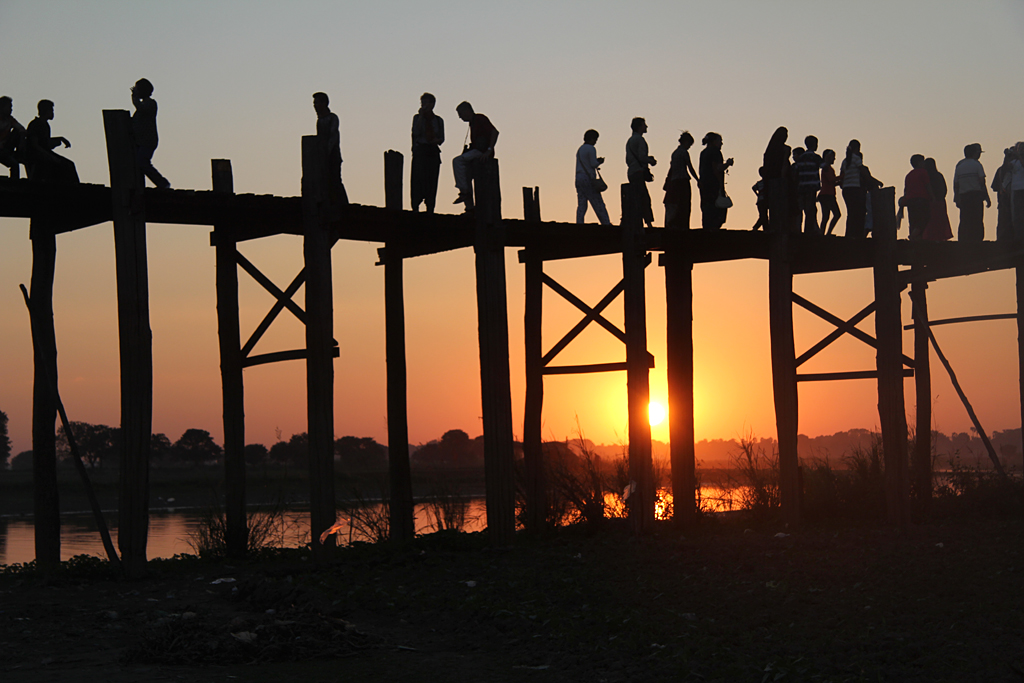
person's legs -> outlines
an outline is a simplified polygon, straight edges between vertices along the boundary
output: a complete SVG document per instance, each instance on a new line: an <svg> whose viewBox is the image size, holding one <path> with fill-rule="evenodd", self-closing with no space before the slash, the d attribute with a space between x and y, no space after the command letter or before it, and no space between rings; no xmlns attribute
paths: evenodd
<svg viewBox="0 0 1024 683"><path fill-rule="evenodd" d="M422 190L427 212L434 213L441 162L439 150L437 153L426 158L428 162L425 166Z"/></svg>
<svg viewBox="0 0 1024 683"><path fill-rule="evenodd" d="M592 196L589 198L592 205L601 225L612 225L601 193L593 192Z"/></svg>
<svg viewBox="0 0 1024 683"><path fill-rule="evenodd" d="M136 147L137 154L136 159L139 170L158 188L170 188L170 182L163 176L159 172L152 164L151 160L156 148L155 146L152 147Z"/></svg>
<svg viewBox="0 0 1024 683"><path fill-rule="evenodd" d="M586 188L581 183L577 182L576 186L577 196L577 203L576 224L584 224L586 212L588 207L588 198Z"/></svg>
<svg viewBox="0 0 1024 683"><path fill-rule="evenodd" d="M1024 190L1012 191L1012 208L1011 212L1012 218L1012 240L1020 241L1024 239Z"/></svg>
<svg viewBox="0 0 1024 683"><path fill-rule="evenodd" d="M412 153L410 180L410 190L411 210L416 212L425 198L425 193L424 182L427 170L424 156L414 149Z"/></svg>
<svg viewBox="0 0 1024 683"><path fill-rule="evenodd" d="M459 192L459 199L467 203L467 205L472 205L472 186L470 176L470 166L475 162L483 157L483 152L475 149L470 149L453 159L453 171L455 184Z"/></svg>
<svg viewBox="0 0 1024 683"><path fill-rule="evenodd" d="M865 230L866 194L861 188L844 188L842 191L847 210L847 216L845 237L861 238L866 237Z"/></svg>
<svg viewBox="0 0 1024 683"><path fill-rule="evenodd" d="M980 192L969 192L961 195L959 204L960 214L960 220L957 235L973 235L978 237L970 241L982 241L984 237L984 195Z"/></svg>
<svg viewBox="0 0 1024 683"><path fill-rule="evenodd" d="M808 234L822 234L818 226L817 213L816 191L805 191L800 192L800 200L801 206L804 216L804 232Z"/></svg>

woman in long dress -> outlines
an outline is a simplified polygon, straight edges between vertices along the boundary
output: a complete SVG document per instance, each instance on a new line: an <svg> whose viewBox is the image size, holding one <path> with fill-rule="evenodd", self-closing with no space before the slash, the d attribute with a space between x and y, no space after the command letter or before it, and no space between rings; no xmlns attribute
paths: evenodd
<svg viewBox="0 0 1024 683"><path fill-rule="evenodd" d="M679 145L672 155L670 169L664 186L665 194L664 200L665 208L665 228L688 230L690 226L692 195L690 183L690 176L699 181L699 177L692 164L689 151L694 142L694 138L688 131L684 131L679 138Z"/></svg>
<svg viewBox="0 0 1024 683"><path fill-rule="evenodd" d="M724 191L724 171L733 164L733 159L723 160L722 150L723 140L720 134L713 132L708 132L701 142L706 148L700 153L699 164L699 186L701 202L702 224L703 229L720 229L726 220L727 208L717 206L717 200Z"/></svg>
<svg viewBox="0 0 1024 683"><path fill-rule="evenodd" d="M925 161L925 168L928 172L930 192L929 218L922 235L922 239L934 241L945 241L951 239L953 235L948 215L946 199L948 188L944 177L938 170L935 160L928 157Z"/></svg>

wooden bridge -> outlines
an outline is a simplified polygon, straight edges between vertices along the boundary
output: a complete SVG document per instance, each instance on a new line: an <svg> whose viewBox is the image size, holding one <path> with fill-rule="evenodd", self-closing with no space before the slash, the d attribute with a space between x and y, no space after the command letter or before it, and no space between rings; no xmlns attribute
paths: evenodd
<svg viewBox="0 0 1024 683"><path fill-rule="evenodd" d="M514 463L504 249L517 247L526 274L526 390L523 432L527 530L540 530L546 517L541 421L544 375L613 371L627 372L629 472L636 485L628 507L634 531L647 532L654 524L654 490L648 417L650 356L647 349L644 271L657 251L666 274L668 387L674 516L681 525L693 523L696 513L693 407L692 268L699 263L752 258L768 260L771 350L783 517L790 525L799 525L801 488L797 450L799 382L876 378L886 475L886 513L893 524L909 523L912 485L925 515L931 480L929 337L939 351L930 333L925 292L928 281L996 269L1017 268L1018 330L1022 330L1023 254L996 243L963 244L897 241L894 188L879 189L873 196L874 238L862 240L773 232L644 229L632 210L628 186L623 186L624 218L620 227L542 222L538 189L523 188L525 221L502 218L497 160L481 168L476 179L476 212L458 216L402 212L402 155L385 153L386 207L332 204L315 136L302 138L302 196L234 195L230 160L212 160L212 191L146 189L135 163L128 111L103 111L111 186L49 184L0 178L0 215L30 218L33 259L30 305L35 343L35 384L33 408L36 556L41 567L53 566L61 559L56 485L56 352L52 301L57 235L113 221L115 239L121 376L122 455L118 542L124 569L132 576L145 571L148 518L148 463L152 418L152 360L145 223L212 225L211 244L216 250L216 281L223 398L227 543L232 556L246 549L244 367L298 358L306 361L312 539L318 554L329 550L315 540L336 521L333 464L333 359L339 355L333 336L332 248L340 239L380 243L379 263L385 270L387 397L392 539L402 541L414 535L407 424L403 274L403 260L471 246L475 251L488 528L494 544L511 545L516 530ZM849 320L841 319L793 292L794 275L873 268L873 301ZM621 253L623 278L598 304L590 306L544 272L546 261ZM287 287L279 288L236 250L237 243L279 234L304 236L304 267ZM556 355L590 324L602 325L626 345L626 362L580 366L555 366ZM858 372L801 374L798 366L846 333L876 348L876 368ZM582 320L548 351L542 349L541 310L545 285L579 309ZM239 324L238 283L239 266L278 300L245 342ZM306 325L305 348L260 355L250 353L275 318L286 309ZM834 325L835 330L799 356L794 346L792 310L795 303ZM917 421L915 454L909 458L903 377L916 376ZM914 356L903 355L900 294L909 287L914 306ZM625 301L624 330L606 320L601 312L621 293ZM872 313L876 316L874 336L855 327ZM304 283L305 307L292 299ZM980 434L985 433L961 392Z"/></svg>

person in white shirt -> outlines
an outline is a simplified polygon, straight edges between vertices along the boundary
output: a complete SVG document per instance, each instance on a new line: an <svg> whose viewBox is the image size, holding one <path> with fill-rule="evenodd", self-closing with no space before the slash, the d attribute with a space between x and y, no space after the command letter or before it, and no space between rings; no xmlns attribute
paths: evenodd
<svg viewBox="0 0 1024 683"><path fill-rule="evenodd" d="M960 221L958 229L958 241L982 241L984 237L984 205L991 206L991 202L986 185L984 169L979 159L983 151L981 144L973 143L964 148L964 158L956 165L953 180L953 199L960 212Z"/></svg>
<svg viewBox="0 0 1024 683"><path fill-rule="evenodd" d="M597 156L595 145L599 137L598 131L592 129L585 131L583 143L577 151L576 158L575 184L577 193L578 203L576 219L576 224L583 224L589 202L602 225L611 225L607 210L600 192L594 186L597 176L598 167L604 162L604 158Z"/></svg>

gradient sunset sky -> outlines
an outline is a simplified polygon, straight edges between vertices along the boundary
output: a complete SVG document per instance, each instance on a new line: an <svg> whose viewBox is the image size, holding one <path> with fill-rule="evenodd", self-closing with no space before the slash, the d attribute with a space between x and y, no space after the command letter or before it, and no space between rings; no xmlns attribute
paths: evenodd
<svg viewBox="0 0 1024 683"><path fill-rule="evenodd" d="M299 194L301 137L316 130L310 94L326 90L342 122L343 176L352 202L383 205L383 151L409 152L409 126L422 91L433 92L446 125L438 208L454 212L450 159L460 151L465 128L453 108L468 99L498 127L504 216L522 218L520 187L539 186L544 220L575 220L574 155L586 128L599 130L610 213L618 219L617 185L625 180L624 146L632 116L646 116L651 153L659 160L652 189L657 224L662 224L661 185L680 131L719 132L736 164L727 181L735 202L725 228L747 230L757 218L751 186L771 131L785 124L795 147L809 133L842 157L847 141L858 138L874 175L901 191L912 153L934 157L949 183L965 144L980 141L990 178L1007 146L1023 138L1020 85L1024 38L1024 3L1019 0L698 1L338 2L179 1L172 3L109 1L52 2L0 1L0 93L14 98L16 118L27 125L42 97L57 103L53 134L67 137L83 183L109 183L101 110L131 108L129 87L142 76L154 82L161 141L153 161L176 188L210 189L210 158L232 159L236 193ZM222 436L213 252L207 227L150 224L148 234L154 361L154 430L175 439L192 426ZM766 262L740 261L694 268L696 438L775 435L770 373ZM425 442L454 427L481 434L473 255L462 251L411 260L405 265L411 442ZM55 309L62 396L72 420L118 425L118 356L112 228L108 223L58 237ZM375 265L377 244L342 242L334 248L337 432L386 441L383 270ZM30 282L29 220L0 218L0 409L8 413L15 453L31 447L31 338L18 284ZM1015 323L1001 321L935 328L937 336L988 431L1020 427ZM544 437L572 437L575 415L589 438L608 443L625 440L625 373L547 378ZM245 370L247 441L267 444L305 430L305 364L288 362ZM815 435L879 424L873 381L801 384L800 432ZM1001 272L936 283L928 290L932 318L1015 311L1013 273ZM842 317L852 316L873 298L871 272L798 276L795 291ZM621 261L615 256L549 264L548 273L593 305L621 278ZM523 393L523 274L513 249L507 252L514 425L521 435ZM665 402L664 277L655 264L647 272L652 399ZM278 237L242 244L241 251L283 288L301 268L301 238ZM800 369L809 372L872 369L874 350L846 338ZM970 423L941 367L933 365L934 427L945 432L967 430ZM559 356L559 364L622 360L625 349L597 327ZM247 336L272 304L271 296L241 274L242 336ZM573 309L548 291L545 296L545 350L579 319ZM299 322L284 314L255 352L300 347L304 340ZM797 309L797 353L815 343L831 326ZM995 205L986 212L986 237L995 238ZM907 382L907 413L914 415L912 380ZM621 298L607 316L621 325ZM668 441L665 423L653 438ZM958 213L949 199L954 232ZM873 334L873 317L860 326Z"/></svg>

